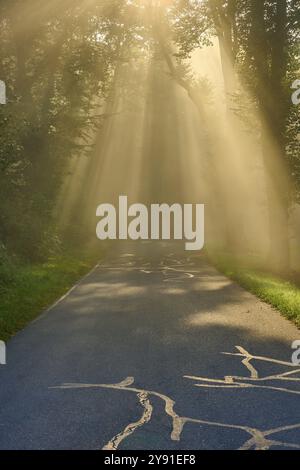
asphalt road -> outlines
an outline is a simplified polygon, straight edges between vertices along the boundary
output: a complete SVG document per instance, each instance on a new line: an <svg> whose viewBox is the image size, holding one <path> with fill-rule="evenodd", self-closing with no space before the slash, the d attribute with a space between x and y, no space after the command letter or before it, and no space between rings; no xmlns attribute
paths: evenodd
<svg viewBox="0 0 300 470"><path fill-rule="evenodd" d="M6 366L0 366L0 449L182 449L229 449L250 448L269 449L300 448L300 368L291 364L291 343L300 338L299 330L269 307L219 273L200 256L170 250L170 245L155 250L151 244L145 244L136 251L137 243L107 258L76 286L68 295L12 339L8 345Z"/></svg>

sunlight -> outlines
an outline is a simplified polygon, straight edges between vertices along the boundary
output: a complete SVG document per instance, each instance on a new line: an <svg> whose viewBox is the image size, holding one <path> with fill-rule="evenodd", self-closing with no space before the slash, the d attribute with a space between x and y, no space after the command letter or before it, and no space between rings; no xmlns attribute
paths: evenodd
<svg viewBox="0 0 300 470"><path fill-rule="evenodd" d="M71 102L86 100L85 108L77 118L86 122L81 135L69 140L85 150L76 152L71 156L54 213L60 227L76 231L80 225L87 238L94 239L95 223L95 208L103 201L116 202L120 194L125 194L133 202L203 202L210 208L207 212L207 238L212 247L225 245L234 250L255 251L261 255L274 252L270 232L283 233L287 225L281 217L282 198L276 187L289 188L290 182L279 154L280 150L273 136L266 133L261 147L258 123L264 121L255 104L255 98L237 74L229 51L223 40L216 36L211 43L206 41L182 59L170 16L178 7L176 2L168 0L125 0L96 2L92 0L42 3L33 0L26 3L21 17L16 5L12 6L9 13L13 19L17 47L21 56L25 45L21 39L24 35L30 39L32 24L40 25L52 19L56 26L48 43L47 68L54 72L46 87L36 81L34 88L42 106L47 104L52 89L59 95L67 84L62 83L57 71L62 60L68 65L97 55L99 59L92 69L85 71L75 64L73 72L81 86L81 96L72 95ZM44 72L45 64L33 57L32 62L37 77ZM96 81L89 91L84 85L94 73ZM61 114L67 103L63 99L57 98ZM50 124L48 133L55 136L58 127ZM60 24L59 16L64 9L66 15L65 24ZM295 237L297 222L292 221L290 232ZM34 111L27 102L29 119L34 119ZM202 7L203 1L190 2L192 8ZM82 156L83 152L90 152L89 157ZM218 26L224 29L227 25L222 23Z"/></svg>
<svg viewBox="0 0 300 470"><path fill-rule="evenodd" d="M235 107L234 94L246 95L242 84L237 79L224 50L220 51L218 43L205 47L192 58L192 74L212 84L211 96L207 95L204 81L194 90L192 101L180 81L170 75L170 70L158 43L153 51L140 46L148 27L144 25L139 36L135 34L132 44L127 45L131 37L122 36L119 53L125 52L124 62L118 65L112 76L110 97L107 103L99 101L96 113L106 116L99 134L89 134L90 143L95 145L93 157L88 160L76 156L71 163L70 176L66 179L58 204L58 215L62 225L67 225L74 217L74 213L81 213L80 221L88 225L92 238L95 228L95 209L99 203L108 201L115 205L120 194L127 195L130 201L153 202L204 201L209 207L207 218L207 237L211 246L223 245L225 239L229 247L248 251L255 250L262 254L268 252L268 231L269 223L266 211L266 176L256 136L246 132L242 124L231 109ZM160 9L170 5L169 1L153 1L150 5L142 0L126 2L127 7L138 8L138 16L142 25L162 24L163 17L154 17L148 14L150 8ZM259 117L250 108L252 123L253 129ZM105 43L106 32L97 31L97 38ZM226 67L228 79L224 82L222 76L222 68ZM164 37L161 41L168 41L168 30L163 27ZM129 18L125 10L123 21L127 22ZM229 86L234 87L230 90L223 89Z"/></svg>

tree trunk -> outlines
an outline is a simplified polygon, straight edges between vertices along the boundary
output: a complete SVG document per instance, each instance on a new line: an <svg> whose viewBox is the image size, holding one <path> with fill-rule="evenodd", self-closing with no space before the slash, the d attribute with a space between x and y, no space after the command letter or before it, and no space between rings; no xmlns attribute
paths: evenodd
<svg viewBox="0 0 300 470"><path fill-rule="evenodd" d="M220 54L224 83L228 113L230 114L230 98L234 92L236 87L236 79L234 71L234 67L236 58L236 51L237 47L236 40L236 29L235 25L237 8L237 4L236 0L228 0L228 1L225 11L220 0L211 0L210 7L215 26L217 33L219 44Z"/></svg>
<svg viewBox="0 0 300 470"><path fill-rule="evenodd" d="M269 52L264 15L265 11L265 0L251 0L252 31L251 32L250 43L258 80L257 89L257 94L261 119L262 149L266 179L269 217L270 252L269 257L273 268L278 271L288 271L289 265L289 232L288 228L289 212L288 179L285 158L285 133L286 113L284 101L284 91L283 82L286 72L286 40L287 8L286 0L277 0L276 28L273 39L271 55Z"/></svg>

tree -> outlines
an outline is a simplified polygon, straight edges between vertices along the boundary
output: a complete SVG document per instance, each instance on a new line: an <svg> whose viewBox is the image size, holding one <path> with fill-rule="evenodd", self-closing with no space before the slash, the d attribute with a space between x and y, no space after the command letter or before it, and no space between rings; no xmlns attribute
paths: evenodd
<svg viewBox="0 0 300 470"><path fill-rule="evenodd" d="M293 158L299 158L291 141L286 141L291 129L296 127L291 120L291 115L295 115L295 110L291 108L289 79L293 76L295 69L296 46L299 22L295 0L247 0L243 1L233 0L208 0L201 2L190 0L178 0L175 7L179 10L174 30L174 37L185 58L195 49L207 41L207 35L218 36L228 108L234 107L230 96L236 88L235 73L239 74L240 79L253 98L260 116L261 140L268 191L270 228L269 232L270 244L270 255L275 269L286 271L289 265L289 240L288 227L290 200L291 167L288 163L288 144L294 148ZM207 19L200 22L199 14ZM195 27L200 24L197 37ZM187 46L190 41L192 47Z"/></svg>

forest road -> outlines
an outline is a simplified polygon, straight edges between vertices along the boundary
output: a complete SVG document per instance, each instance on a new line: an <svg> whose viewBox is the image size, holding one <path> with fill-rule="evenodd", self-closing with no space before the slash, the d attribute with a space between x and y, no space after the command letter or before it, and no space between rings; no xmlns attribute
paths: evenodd
<svg viewBox="0 0 300 470"><path fill-rule="evenodd" d="M124 247L104 260L65 297L12 339L7 346L7 366L0 366L0 449L7 449L178 449L182 450L205 449L277 449L300 448L300 366L291 364L292 342L300 338L300 332L276 311L219 273L200 255L171 249L169 245L137 244Z"/></svg>

